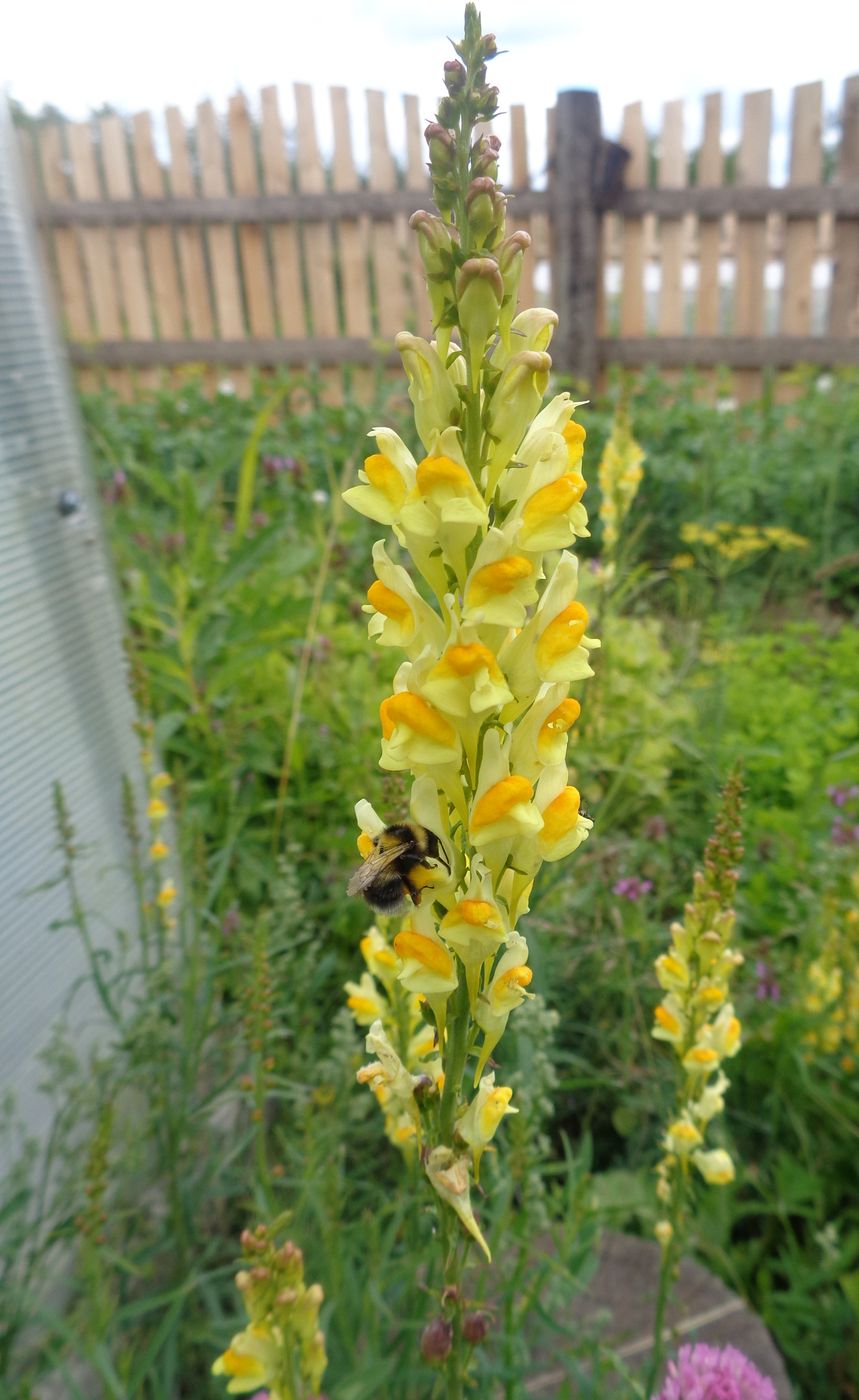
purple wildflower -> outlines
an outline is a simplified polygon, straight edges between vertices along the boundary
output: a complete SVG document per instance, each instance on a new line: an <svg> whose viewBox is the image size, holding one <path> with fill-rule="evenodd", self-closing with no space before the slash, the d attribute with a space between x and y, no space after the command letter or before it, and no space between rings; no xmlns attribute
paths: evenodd
<svg viewBox="0 0 859 1400"><path fill-rule="evenodd" d="M842 808L859 797L859 785L851 784L839 784L828 786L825 793L835 807Z"/></svg>
<svg viewBox="0 0 859 1400"><path fill-rule="evenodd" d="M626 899L632 902L638 902L653 889L652 881L634 876L628 876L618 880L613 887L613 892L617 897Z"/></svg>
<svg viewBox="0 0 859 1400"><path fill-rule="evenodd" d="M779 1002L781 995L780 986L769 965L765 960L758 960L755 964L755 973L757 980L755 992L756 999L760 1001L769 1000L773 1002Z"/></svg>
<svg viewBox="0 0 859 1400"><path fill-rule="evenodd" d="M664 1383L657 1400L778 1400L772 1380L762 1375L750 1360L734 1347L716 1348L703 1343L681 1347L676 1361L669 1362Z"/></svg>

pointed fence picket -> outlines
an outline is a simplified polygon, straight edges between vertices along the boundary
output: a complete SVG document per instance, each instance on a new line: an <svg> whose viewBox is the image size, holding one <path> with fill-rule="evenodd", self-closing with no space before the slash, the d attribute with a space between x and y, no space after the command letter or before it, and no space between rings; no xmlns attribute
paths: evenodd
<svg viewBox="0 0 859 1400"><path fill-rule="evenodd" d="M103 377L124 395L157 383L165 371L204 366L213 385L226 373L241 391L255 369L287 365L320 373L326 392L336 399L346 385L364 394L396 360L392 342L399 328L431 334L429 303L409 214L431 204L418 99L404 98L405 148L397 154L382 92L367 93L365 112L351 111L345 89L330 91L334 146L329 157L320 146L313 90L299 82L285 122L275 88L264 88L258 104L238 93L223 116L205 101L188 130L176 107L166 110L166 141L149 113L71 123L47 122L21 136L46 257L71 358L89 387ZM806 83L793 92L788 184L769 183L773 94L759 91L743 98L739 147L728 149L720 93L704 97L702 138L695 152L683 140L689 110L679 100L665 103L660 136L648 137L640 102L625 107L619 145L604 140L596 95L568 93L548 115L544 147L547 188L530 167L525 110L514 104L501 138L509 145L509 227L525 227L533 241L520 291L520 305L551 304L568 328L554 342L556 368L589 380L610 364L732 369L742 396L758 391L763 372L807 361L822 364L859 363L859 76L845 82L836 157L825 159L822 84ZM366 170L355 163L355 148L369 151Z"/></svg>

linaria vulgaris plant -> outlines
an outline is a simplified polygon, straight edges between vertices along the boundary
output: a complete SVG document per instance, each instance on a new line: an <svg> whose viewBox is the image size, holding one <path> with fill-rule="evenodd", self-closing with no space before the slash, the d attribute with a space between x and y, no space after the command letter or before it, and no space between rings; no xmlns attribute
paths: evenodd
<svg viewBox="0 0 859 1400"><path fill-rule="evenodd" d="M417 463L401 439L385 426L373 430L377 448L344 498L355 510L393 530L395 549L380 539L372 549L376 580L368 591L369 637L403 656L381 710L381 768L412 776L408 813L381 818L366 800L356 806L364 862L351 885L387 916L361 943L368 971L346 990L373 1059L357 1076L379 1099L391 1140L419 1159L437 1207L444 1282L438 1314L424 1332L423 1355L443 1365L449 1397L461 1397L471 1347L484 1339L488 1320L468 1312L462 1276L472 1245L491 1255L471 1201L482 1158L504 1116L517 1111L492 1059L512 1013L529 994L528 944L519 929L539 866L571 854L592 828L566 770L567 734L581 710L569 687L591 674L586 608L576 599L577 561L568 546L588 533L580 466L585 435L566 392L542 408L552 362L547 351L558 317L539 307L516 314L517 289L530 237L506 229L506 200L497 183L498 139L473 130L497 111L497 89L487 84L486 65L496 54L495 36L483 35L476 7L466 6L464 39L443 71L447 93L426 133L436 215L420 211L413 216L433 312L435 341L403 332L397 337L424 457ZM417 578L396 560L409 552Z"/></svg>

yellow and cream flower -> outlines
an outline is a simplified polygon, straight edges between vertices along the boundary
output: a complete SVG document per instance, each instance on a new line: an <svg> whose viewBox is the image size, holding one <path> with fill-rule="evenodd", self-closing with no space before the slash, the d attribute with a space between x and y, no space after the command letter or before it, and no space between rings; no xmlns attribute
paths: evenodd
<svg viewBox="0 0 859 1400"><path fill-rule="evenodd" d="M466 623L487 624L509 628L521 628L526 616L527 608L537 600L537 582L541 575L538 563L515 547L514 533L508 526L501 530L492 526L481 544L465 584L463 618Z"/></svg>
<svg viewBox="0 0 859 1400"><path fill-rule="evenodd" d="M457 1121L456 1130L460 1138L472 1148L474 1159L475 1182L479 1182L480 1159L505 1115L519 1112L510 1102L513 1092L511 1087L495 1086L495 1075L493 1071L481 1078L476 1094Z"/></svg>
<svg viewBox="0 0 859 1400"><path fill-rule="evenodd" d="M510 1013L532 994L526 991L532 979L532 971L527 965L529 953L526 940L516 932L506 939L506 950L499 959L489 983L478 998L475 1020L485 1034L474 1076L475 1085L479 1083L489 1057L505 1031Z"/></svg>
<svg viewBox="0 0 859 1400"><path fill-rule="evenodd" d="M406 499L414 484L416 465L412 455L397 434L388 428L380 427L372 430L369 436L375 437L379 450L365 459L363 469L359 473L359 485L348 489L343 494L343 499L356 511L382 524L391 525L396 523Z"/></svg>
<svg viewBox="0 0 859 1400"><path fill-rule="evenodd" d="M368 635L382 646L399 646L412 658L429 645L437 652L443 647L446 632L445 625L439 615L420 595L406 569L392 562L388 556L383 541L378 541L373 547L373 560L376 577L367 594L368 601L362 610L370 615Z"/></svg>

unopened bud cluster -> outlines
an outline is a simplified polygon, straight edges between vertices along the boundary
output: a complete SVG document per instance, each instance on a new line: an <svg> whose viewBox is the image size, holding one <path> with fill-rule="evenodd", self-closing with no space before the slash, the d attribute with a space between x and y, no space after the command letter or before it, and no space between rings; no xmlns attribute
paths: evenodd
<svg viewBox="0 0 859 1400"><path fill-rule="evenodd" d="M235 1277L249 1320L247 1327L233 1337L227 1350L213 1363L213 1375L229 1377L231 1394L267 1388L270 1400L323 1400L317 1394L327 1362L324 1336L319 1326L319 1313L324 1294L319 1284L305 1285L302 1250L291 1241L277 1244L277 1225L269 1227L260 1224L253 1230L244 1230L241 1237L245 1265Z"/></svg>

